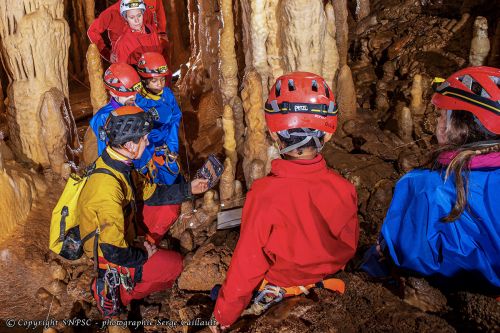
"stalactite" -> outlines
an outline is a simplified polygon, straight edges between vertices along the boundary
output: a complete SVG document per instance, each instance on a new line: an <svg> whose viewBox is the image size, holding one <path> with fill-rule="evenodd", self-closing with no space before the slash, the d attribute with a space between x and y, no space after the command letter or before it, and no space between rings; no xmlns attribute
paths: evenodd
<svg viewBox="0 0 500 333"><path fill-rule="evenodd" d="M68 99L68 81L67 77L69 38L69 28L67 22L63 18L64 4L62 0L56 0L46 1L42 7L35 1L31 1L4 3L0 3L0 35L4 64L9 73L10 83L8 89L9 104L8 115L9 132L12 145L19 156L48 167L50 162L47 150L47 144L42 137L42 125L40 121L40 107L44 93L52 88L56 88L63 93L64 97ZM64 129L53 127L54 131L64 131ZM26 8L33 11L26 13ZM53 133L54 138L60 134Z"/></svg>
<svg viewBox="0 0 500 333"><path fill-rule="evenodd" d="M334 12L333 7L329 2L325 7L326 21L326 32L324 42L324 49L325 47L322 69L322 75L325 79L333 91L335 91L335 84L334 80L339 67L339 55L337 46L336 41L336 35L335 16Z"/></svg>
<svg viewBox="0 0 500 333"><path fill-rule="evenodd" d="M217 102L222 105L222 97L220 93L221 89L219 81L219 63L218 59L219 43L219 32L221 28L221 24L219 14L218 2L210 0L201 0L198 2L199 14L198 20L199 24L199 32L198 41L200 46L201 58L205 69L208 71L212 87L216 95Z"/></svg>
<svg viewBox="0 0 500 333"><path fill-rule="evenodd" d="M413 81L411 91L411 109L412 113L418 115L422 115L425 111L425 107L423 104L422 95L423 97L423 88L422 77L420 74L416 74L413 79Z"/></svg>
<svg viewBox="0 0 500 333"><path fill-rule="evenodd" d="M270 70L269 72L268 85L263 87L263 89L270 89L274 83L275 79L283 75L284 71L280 52L281 42L279 30L278 18L279 0L267 0L266 8L266 12L268 28L269 34L266 42L267 54L267 61L269 65Z"/></svg>
<svg viewBox="0 0 500 333"><path fill-rule="evenodd" d="M357 0L356 3L356 11L357 21L359 22L370 14L370 0Z"/></svg>
<svg viewBox="0 0 500 333"><path fill-rule="evenodd" d="M412 115L410 109L407 107L404 107L400 108L397 115L398 125L398 135L403 141L408 142L412 140L413 124Z"/></svg>
<svg viewBox="0 0 500 333"><path fill-rule="evenodd" d="M95 0L84 0L84 4L83 2L84 8L84 12L86 27L88 29L90 25L91 25L95 18Z"/></svg>
<svg viewBox="0 0 500 333"><path fill-rule="evenodd" d="M191 52L190 61L192 65L194 61L200 51L199 46L198 35L199 23L198 19L199 15L197 5L197 0L188 0L188 10L190 30L190 38Z"/></svg>
<svg viewBox="0 0 500 333"><path fill-rule="evenodd" d="M286 72L297 71L303 71L317 73L321 73L324 53L325 17L322 0L290 0L281 2L280 15L279 20L285 29L281 29L281 34L284 68Z"/></svg>
<svg viewBox="0 0 500 333"><path fill-rule="evenodd" d="M335 15L336 33L336 37L339 55L339 66L341 67L347 64L348 50L349 49L348 42L348 24L347 20L348 16L347 4L347 0L334 0L333 4Z"/></svg>
<svg viewBox="0 0 500 333"><path fill-rule="evenodd" d="M474 23L474 28L473 37L471 42L471 46L469 58L469 61L472 66L480 66L484 64L485 60L488 55L490 48L490 42L488 38L488 23L486 18L478 16Z"/></svg>
<svg viewBox="0 0 500 333"><path fill-rule="evenodd" d="M348 65L344 65L341 69L339 75L337 83L337 96L339 108L339 114L341 122L343 123L348 120L355 118L357 105L356 102L356 93L351 71Z"/></svg>
<svg viewBox="0 0 500 333"><path fill-rule="evenodd" d="M251 13L250 1L246 0L240 0L242 21L242 39L245 59L245 63L247 67L253 64L253 56L251 34L251 23L250 19Z"/></svg>
<svg viewBox="0 0 500 333"><path fill-rule="evenodd" d="M101 57L98 49L95 44L90 44L86 54L87 64L87 69L89 78L90 88L90 96L91 102L93 109L94 114L102 107L107 103L108 97L103 80L103 70Z"/></svg>
<svg viewBox="0 0 500 333"><path fill-rule="evenodd" d="M225 150L225 154L230 160L234 168L236 166L237 162L236 143L234 135L235 133L234 119L232 110L230 106L226 105L224 109L222 120L224 131L224 142L223 146Z"/></svg>
<svg viewBox="0 0 500 333"><path fill-rule="evenodd" d="M223 24L220 40L219 56L220 62L221 84L221 91L224 105L228 105L233 98L237 96L237 92L238 80L237 76L238 72L238 67L236 59L235 46L235 37L232 0L221 0L221 16Z"/></svg>
<svg viewBox="0 0 500 333"><path fill-rule="evenodd" d="M243 169L248 189L254 179L251 174L255 175L254 168L252 165L260 164L255 161L260 161L265 167L267 159L267 153L268 145L266 141L266 128L263 108L262 93L262 81L259 75L256 71L251 71L246 73L243 84L242 98L247 127L247 131L245 139L244 150Z"/></svg>
<svg viewBox="0 0 500 333"><path fill-rule="evenodd" d="M251 0L250 32L253 58L252 61L253 68L257 71L261 79L261 88L267 87L268 83L269 67L267 61L266 41L269 33L266 20L266 14L265 10L266 0ZM262 100L266 100L268 93L267 89L261 89L262 93Z"/></svg>

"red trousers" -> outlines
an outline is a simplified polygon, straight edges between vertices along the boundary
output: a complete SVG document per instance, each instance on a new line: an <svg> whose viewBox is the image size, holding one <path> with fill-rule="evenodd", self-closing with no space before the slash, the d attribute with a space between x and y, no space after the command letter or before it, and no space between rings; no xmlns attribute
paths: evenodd
<svg viewBox="0 0 500 333"><path fill-rule="evenodd" d="M149 258L143 266L142 276L141 281L136 284L130 293L125 290L121 284L120 287L120 295L121 301L124 306L128 305L133 299L141 299L156 291L161 291L172 287L173 284L182 271L183 267L183 263L181 255L174 251L160 249L150 258Z"/></svg>
<svg viewBox="0 0 500 333"><path fill-rule="evenodd" d="M149 242L153 241L157 246L168 230L178 217L180 212L180 205L171 205L153 206L143 205L142 211L143 223L147 230L145 230Z"/></svg>

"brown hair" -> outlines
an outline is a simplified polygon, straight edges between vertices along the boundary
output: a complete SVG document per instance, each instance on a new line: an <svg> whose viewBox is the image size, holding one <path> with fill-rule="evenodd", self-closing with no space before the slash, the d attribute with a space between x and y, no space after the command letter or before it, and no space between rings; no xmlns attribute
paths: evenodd
<svg viewBox="0 0 500 333"><path fill-rule="evenodd" d="M471 159L476 156L496 152L500 152L500 135L495 134L488 131L480 124L472 113L465 111L452 111L450 119L449 130L447 130L447 145L437 152L450 151L456 151L457 155L452 160L446 168L445 180L453 174L454 176L456 191L456 200L451 212L441 220L445 222L451 222L460 217L467 205L468 183Z"/></svg>

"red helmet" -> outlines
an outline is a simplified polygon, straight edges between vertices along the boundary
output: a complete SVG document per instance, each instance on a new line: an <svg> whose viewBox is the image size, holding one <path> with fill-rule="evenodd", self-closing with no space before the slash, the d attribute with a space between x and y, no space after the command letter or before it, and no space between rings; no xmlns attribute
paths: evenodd
<svg viewBox="0 0 500 333"><path fill-rule="evenodd" d="M435 88L436 93L432 96L432 102L437 108L448 110L463 110L473 113L484 127L495 134L500 134L500 69L490 67L481 66L477 67L471 67L463 69L453 74L447 80L439 79L435 79L433 83L441 83Z"/></svg>
<svg viewBox="0 0 500 333"><path fill-rule="evenodd" d="M111 91L115 94L119 96L126 97L134 95L142 89L142 84L139 76L132 66L125 63L114 63L107 69L104 75L104 83L107 89Z"/></svg>
<svg viewBox="0 0 500 333"><path fill-rule="evenodd" d="M147 52L142 55L137 64L137 71L142 78L165 77L171 73L164 58L161 53L153 52Z"/></svg>
<svg viewBox="0 0 500 333"><path fill-rule="evenodd" d="M332 91L322 77L313 73L303 72L292 72L278 78L271 89L268 99L265 105L265 116L268 128L272 132L276 132L296 128L310 128L329 133L334 133L337 126L337 105Z"/></svg>

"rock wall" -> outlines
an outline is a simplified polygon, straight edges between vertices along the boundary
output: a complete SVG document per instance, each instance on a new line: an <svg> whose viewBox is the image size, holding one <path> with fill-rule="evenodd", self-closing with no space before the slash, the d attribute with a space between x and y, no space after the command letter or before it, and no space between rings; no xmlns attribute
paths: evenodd
<svg viewBox="0 0 500 333"><path fill-rule="evenodd" d="M68 49L70 41L68 25L63 16L64 4L62 0L39 1L32 0L22 2L0 3L0 34L3 62L9 74L8 99L8 122L11 142L15 153L19 158L39 164L45 168L51 168L60 172L64 162L75 157L66 151L78 152L80 146L71 114L68 110L67 103L56 103L60 106L53 111L59 114L44 117L44 101L47 92L52 91L50 94L59 96L53 98L61 102L60 95L67 101L68 95ZM44 126L51 126L48 122L54 121L50 135L44 135ZM56 146L68 148L52 150ZM56 153L57 157L49 156ZM63 123L67 126L57 126Z"/></svg>

